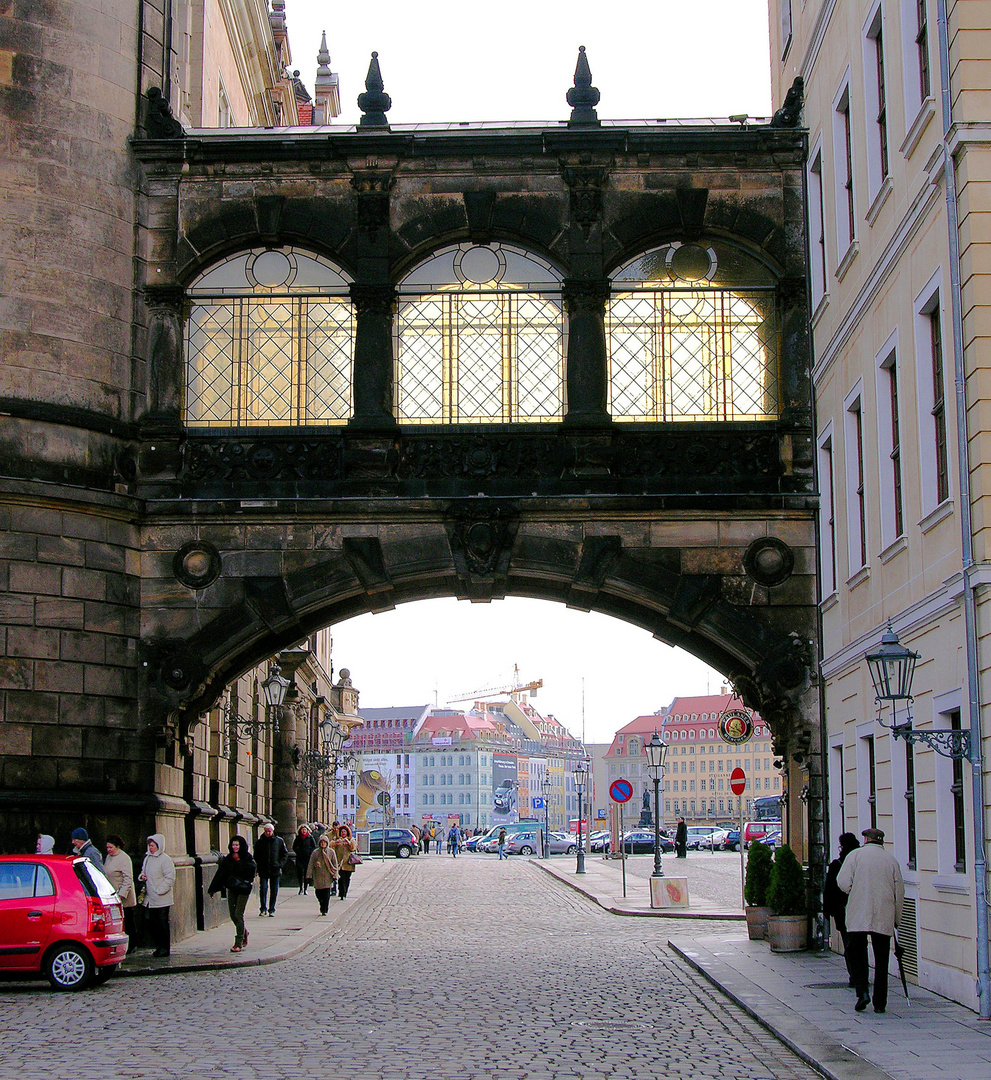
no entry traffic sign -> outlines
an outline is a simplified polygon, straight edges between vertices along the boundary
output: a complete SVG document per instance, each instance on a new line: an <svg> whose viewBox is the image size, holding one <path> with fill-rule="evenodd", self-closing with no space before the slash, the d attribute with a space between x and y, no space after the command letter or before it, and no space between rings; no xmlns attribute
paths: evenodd
<svg viewBox="0 0 991 1080"><path fill-rule="evenodd" d="M610 796L612 800L618 803L625 803L632 797L633 791L632 785L626 779L620 779L612 783L610 787Z"/></svg>
<svg viewBox="0 0 991 1080"><path fill-rule="evenodd" d="M746 776L743 768L735 768L731 774L730 781L730 786L734 795L741 796L746 787Z"/></svg>

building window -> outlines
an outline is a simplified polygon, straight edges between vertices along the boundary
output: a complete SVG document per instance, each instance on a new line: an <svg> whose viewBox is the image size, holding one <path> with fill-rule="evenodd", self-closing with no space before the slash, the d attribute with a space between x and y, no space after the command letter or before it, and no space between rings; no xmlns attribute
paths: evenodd
<svg viewBox="0 0 991 1080"><path fill-rule="evenodd" d="M879 418L878 433L882 444L881 448L882 460L886 453L888 459L887 476L882 472L882 482L880 490L883 514L882 525L884 534L883 539L885 546L904 533L901 448L899 414L898 372L896 351L892 350L881 361L879 367L879 400L886 403L885 411Z"/></svg>
<svg viewBox="0 0 991 1080"><path fill-rule="evenodd" d="M188 289L190 308L185 329L186 372L185 417L189 426L206 427L344 424L351 414L351 375L353 344L353 319L347 281L340 271L321 258L291 247L272 250L257 249L235 255L205 272Z"/></svg>
<svg viewBox="0 0 991 1080"><path fill-rule="evenodd" d="M847 407L847 461L846 466L848 493L848 546L851 573L867 565L867 541L863 424L861 397L857 396Z"/></svg>
<svg viewBox="0 0 991 1080"><path fill-rule="evenodd" d="M958 758L951 760L952 780L950 788L953 810L955 860L953 869L959 873L966 873L967 865L964 790L963 761ZM954 731L961 731L961 715L959 710L955 710L949 714L950 728Z"/></svg>
<svg viewBox="0 0 991 1080"><path fill-rule="evenodd" d="M780 0L781 54L783 60L790 47L793 33L792 0Z"/></svg>
<svg viewBox="0 0 991 1080"><path fill-rule="evenodd" d="M826 292L826 261L823 182L822 171L822 151L820 146L814 153L809 170L809 217L811 260L810 272L812 307L814 311Z"/></svg>
<svg viewBox="0 0 991 1080"><path fill-rule="evenodd" d="M877 786L876 763L876 750L874 738L872 734L864 739L866 745L868 778L868 789L867 800L870 828L877 828Z"/></svg>
<svg viewBox="0 0 991 1080"><path fill-rule="evenodd" d="M821 491L820 506L820 532L822 537L821 558L823 598L835 592L837 587L835 498L835 483L832 430L830 424L820 442L819 453L819 474Z"/></svg>
<svg viewBox="0 0 991 1080"><path fill-rule="evenodd" d="M912 743L908 742L905 747L905 761L906 783L905 799L906 804L907 842L907 865L909 869L915 870L917 866L916 798L915 791L915 776L914 747Z"/></svg>
<svg viewBox="0 0 991 1080"><path fill-rule="evenodd" d="M396 408L399 422L419 424L561 421L564 397L564 324L561 275L548 263L534 254L499 245L480 246L467 243L441 251L412 271L400 285L397 329Z"/></svg>
<svg viewBox="0 0 991 1080"><path fill-rule="evenodd" d="M607 323L609 362L609 407L614 420L689 422L711 420L776 420L779 410L777 347L779 324L774 277L768 269L729 246L709 247L676 243L646 253L620 269L612 278Z"/></svg>
<svg viewBox="0 0 991 1080"><path fill-rule="evenodd" d="M929 333L929 349L931 361L933 399L932 416L935 457L935 471L937 504L946 500L949 496L949 485L945 399L941 319L941 314L937 303L927 314Z"/></svg>
<svg viewBox="0 0 991 1080"><path fill-rule="evenodd" d="M849 84L841 92L835 106L834 119L834 157L836 162L838 258L842 261L843 255L855 239L855 209Z"/></svg>
<svg viewBox="0 0 991 1080"><path fill-rule="evenodd" d="M886 92L884 57L883 10L879 3L865 34L864 50L865 60L865 85L866 107L869 115L873 113L874 123L868 126L868 168L871 192L875 194L889 173Z"/></svg>

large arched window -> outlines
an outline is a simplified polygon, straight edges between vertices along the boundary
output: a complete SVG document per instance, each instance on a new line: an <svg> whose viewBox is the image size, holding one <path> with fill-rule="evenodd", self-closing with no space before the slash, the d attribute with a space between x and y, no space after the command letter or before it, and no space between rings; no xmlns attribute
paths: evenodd
<svg viewBox="0 0 991 1080"><path fill-rule="evenodd" d="M610 412L616 421L686 421L765 420L777 418L779 410L778 375L779 334L774 279L766 267L731 246L674 243L642 255L614 274L607 323L610 371Z"/></svg>
<svg viewBox="0 0 991 1080"><path fill-rule="evenodd" d="M347 421L352 410L353 315L346 276L324 259L294 248L252 250L235 255L207 270L187 289L191 304L185 332L186 378L185 414L187 425L201 427L338 424Z"/></svg>
<svg viewBox="0 0 991 1080"><path fill-rule="evenodd" d="M412 271L400 284L397 335L396 415L400 423L470 423L561 420L563 414L564 356L564 328L561 277L543 258L504 246L463 244L438 253Z"/></svg>

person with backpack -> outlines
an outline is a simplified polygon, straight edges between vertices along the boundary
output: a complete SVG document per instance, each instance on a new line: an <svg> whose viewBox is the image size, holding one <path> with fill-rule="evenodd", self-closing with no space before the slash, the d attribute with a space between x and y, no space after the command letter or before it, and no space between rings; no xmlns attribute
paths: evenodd
<svg viewBox="0 0 991 1080"><path fill-rule="evenodd" d="M458 825L454 823L448 833L448 845L452 856L456 858L459 852L461 843L461 833Z"/></svg>

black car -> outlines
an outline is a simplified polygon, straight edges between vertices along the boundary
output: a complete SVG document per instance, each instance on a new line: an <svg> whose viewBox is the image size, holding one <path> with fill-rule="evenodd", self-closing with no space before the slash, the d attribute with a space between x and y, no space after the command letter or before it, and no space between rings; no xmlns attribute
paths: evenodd
<svg viewBox="0 0 991 1080"><path fill-rule="evenodd" d="M417 849L417 844L411 830L399 828L386 828L385 833L385 847L384 854L406 859L410 857ZM369 837L369 853L372 856L383 854L383 831L380 827L370 830Z"/></svg>
<svg viewBox="0 0 991 1080"><path fill-rule="evenodd" d="M642 854L646 853L653 854L654 850L654 832L645 830L635 830L624 835L623 842L623 850L628 854ZM662 835L660 839L660 849L662 853L667 853L675 850L675 845L670 839Z"/></svg>

